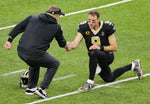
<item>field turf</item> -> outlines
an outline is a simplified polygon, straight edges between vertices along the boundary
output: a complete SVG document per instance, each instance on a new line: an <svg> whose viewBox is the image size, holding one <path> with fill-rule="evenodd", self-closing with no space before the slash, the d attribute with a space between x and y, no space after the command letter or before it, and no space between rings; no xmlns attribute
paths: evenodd
<svg viewBox="0 0 150 104"><path fill-rule="evenodd" d="M149 65L150 57L150 8L150 0L132 0L132 1L98 9L101 15L100 17L102 21L110 21L114 23L116 27L115 35L117 40L118 47L118 51L114 52L115 56L115 60L110 66L112 70L117 68L128 64L136 59L140 59L142 64L143 74L150 73L150 63ZM46 101L39 103L40 104L150 104L150 75L140 80L137 79L113 85L114 86L119 86L119 88L113 87L103 87L93 90L86 92L70 95L63 97ZM68 78L51 82L50 88L46 90L49 98L55 96L75 91L80 87L87 81L89 73L88 65L89 59L87 53L88 53L85 46L84 39L80 44L77 49L70 52L66 52L64 48L59 48L56 40L54 39L48 52L55 57L60 61L60 65L58 70L54 78L57 78L69 75L76 75L73 77ZM32 14L37 14L44 13L49 5L58 5L62 10L66 14L87 9L106 5L121 1L123 0L56 0L0 0L0 28L13 25L18 23L26 17ZM29 103L35 101L41 100L38 95L30 96L25 95L25 89L19 87L20 76L24 73L22 72L3 76L3 74L16 71L23 69L28 69L28 67L18 56L16 51L19 39L22 34L18 35L15 39L12 44L12 49L8 51L4 47L5 42L8 38L8 34L12 28L0 30L0 104L22 104ZM76 36L79 23L87 20L88 11L80 13L74 14L60 18L59 23L62 26L64 35L67 41L73 41ZM117 79L116 81L136 76L133 71L129 71ZM95 84L100 84L98 85L106 84L100 77L96 75L95 78ZM46 72L46 68L41 68L40 76L38 86L42 80L45 72Z"/></svg>

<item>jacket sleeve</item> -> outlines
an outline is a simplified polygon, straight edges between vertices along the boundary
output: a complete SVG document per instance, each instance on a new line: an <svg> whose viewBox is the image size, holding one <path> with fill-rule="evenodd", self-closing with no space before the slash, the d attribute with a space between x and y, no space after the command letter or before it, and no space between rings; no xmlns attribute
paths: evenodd
<svg viewBox="0 0 150 104"><path fill-rule="evenodd" d="M63 35L63 33L61 29L61 27L60 27L56 35L55 34L55 39L56 39L60 47L65 47L66 45L66 41Z"/></svg>
<svg viewBox="0 0 150 104"><path fill-rule="evenodd" d="M15 26L10 32L8 35L12 37L13 40L19 33L25 32L24 31L25 29L30 20L31 16L29 16Z"/></svg>

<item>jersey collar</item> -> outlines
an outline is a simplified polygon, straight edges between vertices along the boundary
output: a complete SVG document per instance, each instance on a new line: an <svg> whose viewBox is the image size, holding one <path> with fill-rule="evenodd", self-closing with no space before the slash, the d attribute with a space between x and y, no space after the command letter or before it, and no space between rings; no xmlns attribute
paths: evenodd
<svg viewBox="0 0 150 104"><path fill-rule="evenodd" d="M95 30L91 28L90 28L94 35L95 35L99 32L103 25L103 21L101 21L101 23L99 24L101 24L99 28L96 30Z"/></svg>

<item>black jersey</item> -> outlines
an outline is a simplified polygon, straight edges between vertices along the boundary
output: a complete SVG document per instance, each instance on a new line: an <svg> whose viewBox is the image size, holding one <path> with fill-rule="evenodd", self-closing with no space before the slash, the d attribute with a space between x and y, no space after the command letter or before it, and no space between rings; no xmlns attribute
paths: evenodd
<svg viewBox="0 0 150 104"><path fill-rule="evenodd" d="M78 32L80 32L83 36L84 37L87 49L89 50L90 46L95 45L99 45L100 47L100 45L104 46L108 46L109 44L108 37L113 34L116 30L114 24L108 21L102 21L100 22L100 26L98 30L96 31L95 32L93 28L92 30L89 26L87 21L83 22L79 24Z"/></svg>

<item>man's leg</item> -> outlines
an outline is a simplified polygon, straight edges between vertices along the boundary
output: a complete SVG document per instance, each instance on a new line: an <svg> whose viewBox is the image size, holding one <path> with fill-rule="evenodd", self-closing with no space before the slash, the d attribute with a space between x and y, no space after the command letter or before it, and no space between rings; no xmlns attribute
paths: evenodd
<svg viewBox="0 0 150 104"><path fill-rule="evenodd" d="M37 87L37 85L39 77L40 67L31 67L30 65L29 70L29 77L28 84L28 88L33 88Z"/></svg>
<svg viewBox="0 0 150 104"><path fill-rule="evenodd" d="M110 82L114 80L113 75L109 66L100 66L102 70L101 71L98 75L106 82Z"/></svg>
<svg viewBox="0 0 150 104"><path fill-rule="evenodd" d="M114 56L113 53L109 53L101 52L98 51L98 62L102 70L101 71L99 74L100 77L106 82L111 82L115 80L117 78L124 73L129 70L131 70L131 68L132 64L131 64L118 68L112 72L110 67L109 66L113 61L114 60Z"/></svg>
<svg viewBox="0 0 150 104"><path fill-rule="evenodd" d="M112 82L113 81L124 73L129 70L131 70L131 64L118 68L112 72L111 71L110 67L108 66L101 66L102 70L99 74L100 77L106 82Z"/></svg>
<svg viewBox="0 0 150 104"><path fill-rule="evenodd" d="M40 87L35 91L35 95L36 94L43 98L46 98L47 96L45 89L48 88L57 70L59 65L59 61L49 54L47 53L45 53L41 59L40 57L41 61L40 60L39 65L43 67L47 67L47 70L44 77L42 83L41 81Z"/></svg>
<svg viewBox="0 0 150 104"><path fill-rule="evenodd" d="M87 91L93 88L94 86L94 79L97 65L97 56L95 50L91 50L91 52L90 50L88 54L89 56L89 78L85 84L85 85L79 88L78 91L80 92Z"/></svg>
<svg viewBox="0 0 150 104"><path fill-rule="evenodd" d="M92 50L90 51L89 52L89 78L90 80L94 80L96 70L98 62L99 64L99 65L103 66L107 66L112 63L112 62L114 58L113 54L110 54L102 51L96 50Z"/></svg>
<svg viewBox="0 0 150 104"><path fill-rule="evenodd" d="M96 70L97 64L97 53L93 50L88 52L90 53L88 54L89 56L89 78L90 80L94 80Z"/></svg>
<svg viewBox="0 0 150 104"><path fill-rule="evenodd" d="M105 55L105 53L101 51L97 50L90 50L88 54L89 56L89 78L83 87L80 87L78 91L80 92L87 91L93 88L94 86L94 79L96 71L98 60L98 58L103 59L103 58ZM98 55L101 54L103 55Z"/></svg>
<svg viewBox="0 0 150 104"><path fill-rule="evenodd" d="M43 80L40 85L41 88L44 89L48 88L57 70L59 66L59 61L55 58L49 54L47 52L42 58L40 65L43 67L47 67L47 71L46 72Z"/></svg>
<svg viewBox="0 0 150 104"><path fill-rule="evenodd" d="M37 82L38 84L39 75L40 67L31 67L30 65L29 70L29 75L28 82L28 86L25 93L27 95L33 95L37 89Z"/></svg>
<svg viewBox="0 0 150 104"><path fill-rule="evenodd" d="M113 76L113 78L114 80L123 74L127 71L131 70L132 64L130 64L116 69L112 72Z"/></svg>

